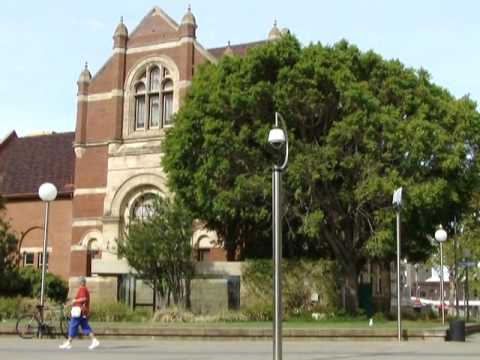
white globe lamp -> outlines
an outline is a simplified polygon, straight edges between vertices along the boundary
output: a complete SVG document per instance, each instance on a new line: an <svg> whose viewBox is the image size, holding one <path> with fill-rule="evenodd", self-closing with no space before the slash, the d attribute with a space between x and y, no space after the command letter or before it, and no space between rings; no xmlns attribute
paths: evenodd
<svg viewBox="0 0 480 360"><path fill-rule="evenodd" d="M447 239L447 235L446 231L442 228L440 227L437 231L436 229L435 235L434 235L437 242L442 243L446 241Z"/></svg>
<svg viewBox="0 0 480 360"><path fill-rule="evenodd" d="M57 188L51 183L43 183L39 188L38 192L39 196L42 201L49 202L55 200L55 199L57 195Z"/></svg>

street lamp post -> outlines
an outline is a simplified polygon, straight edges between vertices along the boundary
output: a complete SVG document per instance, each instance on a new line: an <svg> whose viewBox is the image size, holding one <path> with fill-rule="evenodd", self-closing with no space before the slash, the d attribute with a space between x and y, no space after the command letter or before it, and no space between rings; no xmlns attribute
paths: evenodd
<svg viewBox="0 0 480 360"><path fill-rule="evenodd" d="M465 289L466 307L466 313L465 320L467 324L469 321L469 286L468 281L469 283L468 269L468 265L466 268L466 280L465 278L466 285ZM465 307L465 304L464 305Z"/></svg>
<svg viewBox="0 0 480 360"><path fill-rule="evenodd" d="M49 183L43 183L39 188L38 193L41 200L45 202L44 225L44 232L43 247L42 262L41 285L40 302L41 312L40 310L41 317L41 321L43 322L45 294L45 285L46 265L48 257L47 251L48 237L48 227L49 205L51 201L55 200L57 193L57 189L53 184Z"/></svg>
<svg viewBox="0 0 480 360"><path fill-rule="evenodd" d="M443 254L443 244L447 239L447 234L445 230L444 230L441 225L438 230L435 233L435 238L438 243L439 241L440 251L440 302L442 317L442 323L444 326L445 322L444 299L444 287Z"/></svg>
<svg viewBox="0 0 480 360"><path fill-rule="evenodd" d="M464 261L464 265L466 274L465 278L464 299L465 323L469 323L469 267L477 265L474 261L473 264L470 260L471 253L469 249L464 249L463 253Z"/></svg>
<svg viewBox="0 0 480 360"><path fill-rule="evenodd" d="M393 200L393 205L396 210L396 217L397 239L396 247L397 259L397 267L396 271L397 283L396 281L397 289L397 337L398 341L401 341L401 296L400 273L400 259L401 255L400 250L400 212L402 204L402 186L394 191Z"/></svg>
<svg viewBox="0 0 480 360"><path fill-rule="evenodd" d="M285 155L283 163L280 165L275 164L273 167L272 180L272 224L273 246L274 276L273 280L274 294L274 308L273 331L273 360L282 360L282 301L281 297L282 291L282 276L281 272L282 250L282 218L281 195L281 176L287 165L288 159L288 137L284 120L280 113L275 112L275 127L269 131L268 141L272 146L278 150L285 146ZM279 127L279 119L282 124L282 128Z"/></svg>

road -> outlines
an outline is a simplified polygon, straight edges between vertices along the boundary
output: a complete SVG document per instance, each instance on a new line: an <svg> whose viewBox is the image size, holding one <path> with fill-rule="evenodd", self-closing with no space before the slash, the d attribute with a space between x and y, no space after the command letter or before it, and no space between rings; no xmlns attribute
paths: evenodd
<svg viewBox="0 0 480 360"><path fill-rule="evenodd" d="M59 340L23 340L13 337L5 337L0 339L0 359L11 360L58 360L62 359L77 360L81 359L100 360L112 359L117 360L216 360L264 360L272 358L271 352L272 346L269 341L214 341L174 340L121 340L101 339L101 346L93 351L86 349L90 341L86 340L76 341L72 350L58 350ZM448 359L478 359L480 355L480 336L465 343L428 342L416 341L406 342L399 344L393 341L375 342L360 341L356 342L336 341L304 341L284 342L284 360L318 360L329 359L348 360L353 359L372 360L406 360L429 359L435 360Z"/></svg>

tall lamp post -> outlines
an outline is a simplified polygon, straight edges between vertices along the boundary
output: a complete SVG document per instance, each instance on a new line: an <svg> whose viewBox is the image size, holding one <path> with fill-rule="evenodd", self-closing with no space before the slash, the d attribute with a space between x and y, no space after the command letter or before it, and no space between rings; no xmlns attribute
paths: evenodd
<svg viewBox="0 0 480 360"><path fill-rule="evenodd" d="M43 247L42 262L41 285L40 303L41 309L41 319L43 323L43 321L45 294L45 285L46 265L48 257L47 251L48 237L48 225L49 209L49 205L51 201L55 200L57 193L57 189L53 184L49 183L43 183L39 188L38 193L41 200L45 202L44 225L44 232Z"/></svg>
<svg viewBox="0 0 480 360"><path fill-rule="evenodd" d="M284 160L281 165L274 164L272 176L272 224L273 246L274 275L273 279L274 297L273 341L273 360L282 360L282 301L281 297L282 289L281 263L282 259L282 220L281 197L281 179L283 170L285 170L288 160L288 138L286 130L285 122L280 113L275 112L275 127L269 131L268 141L275 149L280 150L283 146L285 150ZM279 127L279 119L281 122L282 128Z"/></svg>
<svg viewBox="0 0 480 360"><path fill-rule="evenodd" d="M443 244L447 239L447 234L445 230L443 229L441 225L440 225L439 229L435 232L435 238L438 243L439 241L440 251L440 302L442 317L442 323L444 326L445 322L444 299L444 287L443 254Z"/></svg>
<svg viewBox="0 0 480 360"><path fill-rule="evenodd" d="M400 212L402 204L402 186L394 191L393 198L393 205L396 211L396 230L397 234L396 251L397 258L396 269L396 276L397 280L396 284L397 290L397 337L398 341L401 341L401 296L400 273L400 259L401 255L400 250Z"/></svg>
<svg viewBox="0 0 480 360"><path fill-rule="evenodd" d="M471 261L470 260L471 253L469 249L464 249L463 254L464 260L463 264L465 268L465 274L466 272L465 281L464 296L465 318L465 322L468 323L469 321L469 267L473 267L476 266L476 263Z"/></svg>

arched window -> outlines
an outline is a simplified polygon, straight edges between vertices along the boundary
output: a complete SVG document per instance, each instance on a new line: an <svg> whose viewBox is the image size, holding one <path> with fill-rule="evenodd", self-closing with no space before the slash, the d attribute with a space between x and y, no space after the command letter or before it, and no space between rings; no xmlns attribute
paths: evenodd
<svg viewBox="0 0 480 360"><path fill-rule="evenodd" d="M173 103L173 82L170 76L169 70L165 67L160 65L149 65L139 78L135 86L135 110L134 131L147 131L151 129L157 129L167 125L171 125L172 121Z"/></svg>
<svg viewBox="0 0 480 360"><path fill-rule="evenodd" d="M137 198L131 209L130 216L131 221L143 222L147 220L154 215L154 210L153 204L154 200L154 194L145 194Z"/></svg>
<svg viewBox="0 0 480 360"><path fill-rule="evenodd" d="M146 95L145 86L143 82L141 82L136 85L135 90L135 130L145 129L145 99Z"/></svg>
<svg viewBox="0 0 480 360"><path fill-rule="evenodd" d="M101 253L100 249L99 244L96 238L92 238L88 241L87 248L87 275L90 276L92 275L92 260L97 259L101 259Z"/></svg>
<svg viewBox="0 0 480 360"><path fill-rule="evenodd" d="M171 125L172 123L173 101L173 82L169 79L164 81L162 89L162 93L163 111L162 121L164 126Z"/></svg>
<svg viewBox="0 0 480 360"><path fill-rule="evenodd" d="M160 80L161 82L160 70L158 67L154 67L150 73L150 93L149 102L150 100L149 108L150 106L149 113L149 119L150 127L153 128L159 127L160 119L160 98L159 94L160 90Z"/></svg>

